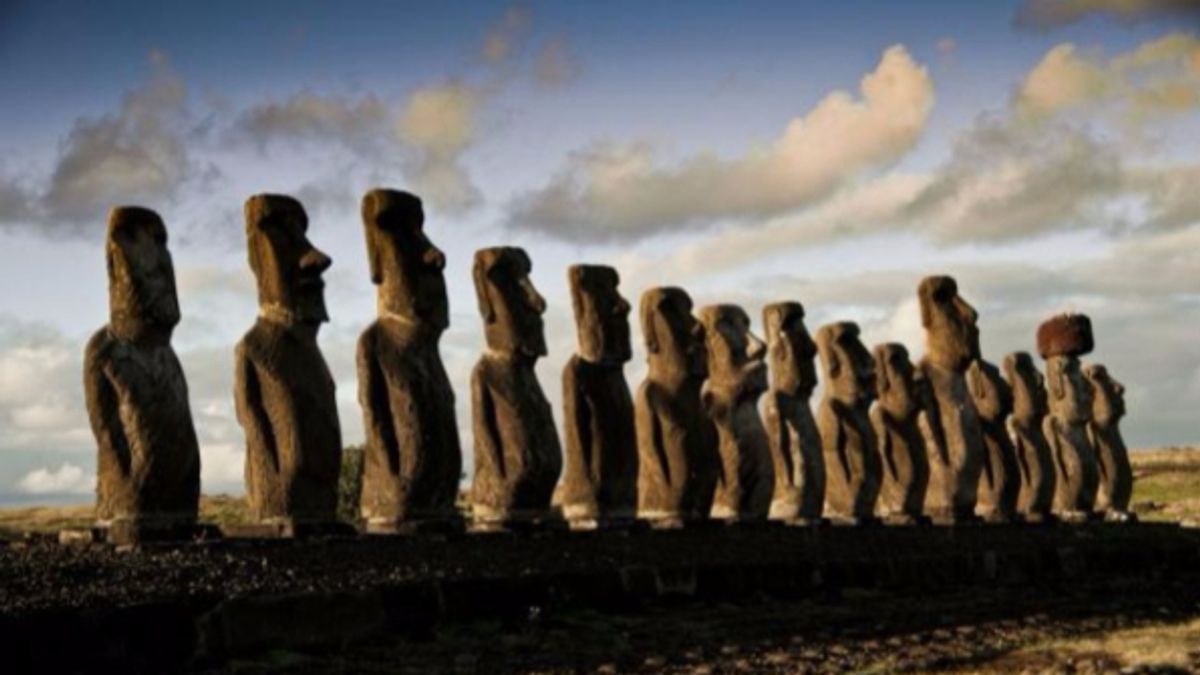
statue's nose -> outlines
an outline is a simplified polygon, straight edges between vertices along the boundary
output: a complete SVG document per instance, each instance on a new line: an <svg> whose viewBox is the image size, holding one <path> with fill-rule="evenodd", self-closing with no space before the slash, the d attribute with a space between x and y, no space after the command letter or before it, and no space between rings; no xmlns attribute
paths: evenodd
<svg viewBox="0 0 1200 675"><path fill-rule="evenodd" d="M446 260L443 252L435 246L430 245L423 255L423 262L429 267L439 271L444 270Z"/></svg>
<svg viewBox="0 0 1200 675"><path fill-rule="evenodd" d="M752 360L759 360L764 358L766 350L766 344L751 332L747 332L748 345L747 346L747 356Z"/></svg>
<svg viewBox="0 0 1200 675"><path fill-rule="evenodd" d="M300 263L300 268L306 272L320 274L330 267L332 262L330 257L315 247L311 247L301 258Z"/></svg>

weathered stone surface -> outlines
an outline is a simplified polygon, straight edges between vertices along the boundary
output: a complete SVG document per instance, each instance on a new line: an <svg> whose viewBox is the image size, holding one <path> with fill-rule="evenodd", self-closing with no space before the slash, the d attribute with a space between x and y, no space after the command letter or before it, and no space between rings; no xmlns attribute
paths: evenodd
<svg viewBox="0 0 1200 675"><path fill-rule="evenodd" d="M161 218L151 210L137 207L118 207L109 213L105 252L109 279L110 321L89 340L84 355L84 390L89 419L97 444L97 516L102 524L135 521L169 526L194 523L197 513L200 483L200 459L184 374L169 339L180 318L172 261L167 246L167 233Z"/></svg>
<svg viewBox="0 0 1200 675"><path fill-rule="evenodd" d="M1003 363L1005 377L1013 393L1013 411L1008 421L1008 430L1013 443L1021 476L1021 485L1018 497L1018 509L1027 520L1039 521L1048 518L1052 510L1056 481L1055 465L1043 431L1043 425L1048 409L1044 378L1028 352L1015 352L1007 355Z"/></svg>
<svg viewBox="0 0 1200 675"><path fill-rule="evenodd" d="M877 400L870 410L870 416L876 437L882 468L882 483L879 510L886 516L915 520L923 515L925 496L929 480L929 462L920 425L929 423L924 418L924 406L929 402L929 395L919 390L925 383L914 380L914 370L907 349L899 343L885 343L875 347L873 354L875 367Z"/></svg>
<svg viewBox="0 0 1200 675"><path fill-rule="evenodd" d="M235 359L235 395L238 420L246 435L246 488L251 515L259 521L321 522L335 520L342 444L335 397L335 384L315 339L321 323L328 320L324 300L322 275L332 260L311 244L306 235L308 220L301 203L288 196L263 194L250 197L244 206L249 263L258 283L259 316L255 324L237 344Z"/></svg>
<svg viewBox="0 0 1200 675"><path fill-rule="evenodd" d="M1051 318L1039 325L1036 334L1036 341L1039 353L1044 360L1054 356L1080 356L1090 353L1094 348L1094 339L1089 317L1081 314L1062 314Z"/></svg>
<svg viewBox="0 0 1200 675"><path fill-rule="evenodd" d="M1013 410L1013 396L1011 388L1003 379L998 368L981 357L972 362L967 373L968 387L979 417L986 451L983 458L983 468L978 490L977 510L990 520L1009 520L1016 516L1021 482L1016 453L1007 430L1007 421Z"/></svg>
<svg viewBox="0 0 1200 675"><path fill-rule="evenodd" d="M1078 356L1082 349L1092 344L1089 320L1081 315L1059 315L1038 327L1039 349L1048 343L1052 348L1046 350L1046 381L1050 415L1044 420L1043 430L1057 469L1054 510L1069 518L1087 517L1093 511L1099 480L1098 462L1087 428L1092 416L1092 387L1084 378ZM1043 343L1042 335L1071 335L1070 340L1053 340ZM1068 326L1069 330L1059 331L1061 326Z"/></svg>
<svg viewBox="0 0 1200 675"><path fill-rule="evenodd" d="M665 526L709 518L721 465L713 428L702 408L700 392L708 371L703 327L692 314L692 301L684 290L672 286L646 290L640 298L639 314L648 360L648 372L635 397L635 414L639 459L638 516Z"/></svg>
<svg viewBox="0 0 1200 675"><path fill-rule="evenodd" d="M632 519L636 514L638 462L633 404L623 370L631 355L629 320L630 305L618 292L619 276L616 270L608 266L576 265L567 269L578 339L577 351L565 366L563 374L565 469L562 487L562 505L564 516L573 521L606 521Z"/></svg>
<svg viewBox="0 0 1200 675"><path fill-rule="evenodd" d="M929 406L926 444L930 459L931 478L926 498L926 513L937 518L956 521L973 519L985 449L980 422L966 385L965 373L971 362L979 356L979 336L976 310L959 295L956 280L947 276L932 276L921 280L918 289L922 322L926 335L926 351L919 365L919 376L927 382L935 404Z"/></svg>
<svg viewBox="0 0 1200 675"><path fill-rule="evenodd" d="M1091 419L1088 427L1093 446L1097 454L1099 474L1099 488L1096 507L1107 511L1118 520L1130 518L1129 503L1133 485L1133 476L1126 446L1119 427L1120 420L1125 416L1124 386L1113 378L1105 366L1098 364L1091 364L1084 369L1084 375L1092 387L1093 398Z"/></svg>
<svg viewBox="0 0 1200 675"><path fill-rule="evenodd" d="M507 522L536 520L547 516L554 488L562 469L562 455L552 412L534 371L536 360L546 354L542 315L547 305L530 280L531 262L524 249L509 247L479 249L474 256L473 278L488 347L472 371L471 384L474 448L474 476L472 488L473 518L480 524L503 524Z"/></svg>
<svg viewBox="0 0 1200 675"><path fill-rule="evenodd" d="M368 530L388 531L425 521L454 520L457 515L455 507L462 461L454 404L454 394L437 348L441 335L448 326L448 302L443 272L446 257L426 236L421 199L406 192L378 188L367 193L361 203L372 282L378 286L378 318L360 336L357 353L358 395L363 412L366 438L360 506Z"/></svg>
<svg viewBox="0 0 1200 675"><path fill-rule="evenodd" d="M750 318L739 306L726 304L706 306L698 312L704 328L709 375L702 388L701 397L706 412L716 431L721 468L711 513L712 517L727 520L767 519L775 487L774 468L766 431L758 411L758 400L767 387L766 348L764 343L750 331Z"/></svg>
<svg viewBox="0 0 1200 675"><path fill-rule="evenodd" d="M804 323L804 309L799 302L781 302L768 305L762 311L770 370L770 383L763 408L763 417L771 447L776 482L769 516L774 519L815 521L822 516L825 493L825 468L820 436L808 401L817 385L815 362L817 348Z"/></svg>
<svg viewBox="0 0 1200 675"><path fill-rule="evenodd" d="M882 483L882 469L876 437L870 421L869 410L875 391L874 363L870 354L860 341L858 326L851 322L837 322L822 326L817 332L816 341L822 362L825 385L824 394L816 416L822 442L826 471L826 489L825 508L829 515L858 522L872 519Z"/></svg>

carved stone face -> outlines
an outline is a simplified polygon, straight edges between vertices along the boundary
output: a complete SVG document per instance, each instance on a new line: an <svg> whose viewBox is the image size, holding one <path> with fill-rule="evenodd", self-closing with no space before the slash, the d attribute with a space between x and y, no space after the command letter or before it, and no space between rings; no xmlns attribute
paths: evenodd
<svg viewBox="0 0 1200 675"><path fill-rule="evenodd" d="M628 316L631 306L618 291L619 276L615 269L606 266L590 265L574 265L567 270L578 337L578 348L580 356L589 362L613 365L627 362L632 357Z"/></svg>
<svg viewBox="0 0 1200 675"><path fill-rule="evenodd" d="M362 216L365 229L372 282L379 286L379 310L395 314L439 332L448 327L448 302L444 276L445 256L427 237L423 229L424 215L420 199L408 193L394 190L376 189L367 193L362 200Z"/></svg>
<svg viewBox="0 0 1200 675"><path fill-rule="evenodd" d="M710 380L750 392L760 392L766 389L766 348L764 343L750 331L750 319L742 308L735 305L722 304L708 306L701 309L699 314L704 330Z"/></svg>
<svg viewBox="0 0 1200 675"><path fill-rule="evenodd" d="M252 197L245 203L246 231L250 265L257 279L259 306L265 308L280 309L300 322L319 323L329 320L324 300L322 273L331 266L331 259L311 244L306 235L308 221L305 211L298 201L288 196L263 194Z"/></svg>
<svg viewBox="0 0 1200 675"><path fill-rule="evenodd" d="M896 419L908 419L918 408L918 397L913 380L914 370L907 349L899 343L885 343L875 347L873 354L876 374L876 394L880 403L890 416Z"/></svg>
<svg viewBox="0 0 1200 675"><path fill-rule="evenodd" d="M1046 378L1049 407L1052 414L1061 419L1071 423L1084 423L1090 420L1092 412L1092 387L1083 375L1079 360L1069 356L1055 356L1046 360Z"/></svg>
<svg viewBox="0 0 1200 675"><path fill-rule="evenodd" d="M836 322L820 327L816 339L823 366L827 395L847 405L868 405L873 398L876 387L875 381L874 362L870 354L860 340L858 325L852 322Z"/></svg>
<svg viewBox="0 0 1200 675"><path fill-rule="evenodd" d="M137 207L117 207L110 212L107 232L106 249L110 303L110 322L114 329L125 337L138 338L153 335L169 336L180 319L172 259L167 247L167 234L161 218L153 211Z"/></svg>
<svg viewBox="0 0 1200 675"><path fill-rule="evenodd" d="M1112 378L1104 365L1092 364L1087 367L1084 372L1087 379L1092 386L1093 398L1092 416L1095 423L1100 426L1107 426L1117 423L1126 413L1124 398L1125 388L1121 383Z"/></svg>
<svg viewBox="0 0 1200 675"><path fill-rule="evenodd" d="M649 289L641 296L639 312L643 334L651 368L660 370L662 374L703 379L708 373L703 325L692 315L692 300L683 289L672 287L662 287Z"/></svg>
<svg viewBox="0 0 1200 675"><path fill-rule="evenodd" d="M926 350L929 359L942 367L960 370L965 369L972 360L979 357L979 333L977 325L978 316L974 308L958 295L957 284L953 278L946 276L931 276L922 280L918 289L922 321L926 334Z"/></svg>
<svg viewBox="0 0 1200 675"><path fill-rule="evenodd" d="M805 314L802 305L796 302L782 302L764 306L763 315L770 365L770 371L774 388L802 398L809 398L817 384L816 362L817 348L803 321Z"/></svg>
<svg viewBox="0 0 1200 675"><path fill-rule="evenodd" d="M531 262L524 249L512 247L495 247L478 250L475 255L473 269L474 282L481 315L484 321L486 341L489 348L499 352L517 354L532 358L543 356L547 353L542 316L546 309L545 301L535 288L530 278Z"/></svg>
<svg viewBox="0 0 1200 675"><path fill-rule="evenodd" d="M1048 406L1045 379L1028 352L1015 352L1006 356L1003 365L1004 373L1012 391L1013 401L1013 418L1023 426L1032 427L1040 423L1048 411Z"/></svg>

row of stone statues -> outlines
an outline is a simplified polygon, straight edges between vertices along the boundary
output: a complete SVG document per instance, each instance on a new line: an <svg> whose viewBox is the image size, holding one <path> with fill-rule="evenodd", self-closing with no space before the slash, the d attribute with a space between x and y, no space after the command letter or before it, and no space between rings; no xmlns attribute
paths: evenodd
<svg viewBox="0 0 1200 675"><path fill-rule="evenodd" d="M830 323L810 337L799 302L779 302L763 308L764 344L741 307L722 304L695 309L681 288L653 288L642 293L638 312L650 368L632 397L622 369L631 357L629 305L618 290L619 274L609 266L575 265L568 272L579 345L563 372L563 446L533 365L546 351L542 316L547 305L530 280L531 261L520 248L498 247L476 251L472 272L487 345L470 380L475 466L469 498L477 528L498 528L550 519L556 485L561 516L579 528L643 519L663 528L702 520L820 522L827 516L850 522L940 520L1085 518L1099 509L1126 518L1132 478L1118 423L1123 413L1122 390L1101 365L1082 369L1079 357L1092 349L1091 325L1083 315L1059 315L1038 327L1037 344L1048 374L1043 378L1029 353L1010 353L999 368L981 358L976 314L949 277L928 277L918 287L927 353L915 366L900 343L865 347L853 322ZM362 207L371 279L378 289L378 317L359 338L356 366L366 439L360 512L369 531L403 531L454 522L462 461L451 385L437 347L449 321L443 254L426 236L421 200L406 192L378 189L365 194ZM235 348L236 415L246 435L246 487L251 514L268 525L334 521L342 449L333 380L316 343L317 329L326 319L322 275L332 261L308 241L306 211L290 196L256 195L245 203L247 251L258 289L259 317ZM164 222L150 210L124 206L110 214L107 242L111 321L88 342L85 363L86 402L98 446L98 516L103 524L122 521L164 526L196 521L199 488L199 454L182 370L168 340L180 317ZM818 382L817 357L826 387L814 415L809 402Z"/></svg>

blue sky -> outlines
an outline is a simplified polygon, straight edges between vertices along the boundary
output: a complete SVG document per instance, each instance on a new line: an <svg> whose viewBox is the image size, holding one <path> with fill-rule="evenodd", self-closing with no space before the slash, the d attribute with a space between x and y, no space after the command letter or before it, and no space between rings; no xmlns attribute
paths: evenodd
<svg viewBox="0 0 1200 675"><path fill-rule="evenodd" d="M574 346L564 268L579 261L615 264L631 300L650 284L683 284L699 302L740 301L754 316L764 302L796 298L808 307L811 327L842 317L861 322L868 343L898 340L921 353L914 289L923 274L951 272L980 309L985 356L998 363L1009 350L1030 349L1037 321L1064 308L1087 311L1098 327L1097 354L1131 390L1126 435L1134 446L1200 441L1200 206L1193 186L1200 182L1200 10L1161 0L1015 0L1011 2L366 3L157 3L9 2L0 4L0 246L10 252L0 273L0 494L29 498L88 490L94 453L78 388L82 344L108 318L101 242L108 205L137 202L160 211L169 227L185 317L176 334L203 448L205 490L238 490L242 438L232 415L232 345L254 319L254 294L242 247L241 202L255 192L298 194L310 212L313 239L335 259L327 290L332 320L320 339L336 376L345 441L362 440L352 363L353 342L374 313L356 200L375 184L410 189L426 197L429 233L447 252L453 322L442 349L460 398L482 341L466 269L475 247L502 243L526 246L534 260L534 279L547 298L550 353L538 370L557 406L558 374ZM459 421L469 464L470 421L460 399ZM636 384L644 370L640 349L626 374Z"/></svg>

